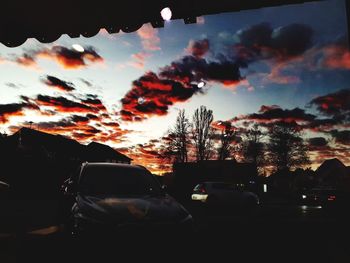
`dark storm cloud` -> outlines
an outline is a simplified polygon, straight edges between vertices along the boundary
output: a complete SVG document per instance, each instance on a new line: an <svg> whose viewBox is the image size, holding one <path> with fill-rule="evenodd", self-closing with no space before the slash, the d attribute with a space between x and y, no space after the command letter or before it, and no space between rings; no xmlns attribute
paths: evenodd
<svg viewBox="0 0 350 263"><path fill-rule="evenodd" d="M336 143L348 145L350 145L350 130L343 130L341 131L337 130L334 130L330 131L330 133L333 137L335 139Z"/></svg>
<svg viewBox="0 0 350 263"><path fill-rule="evenodd" d="M13 103L9 104L0 104L0 121L1 123L5 123L7 122L9 117L12 116L19 116L23 115L23 111L26 107L26 104L22 103Z"/></svg>
<svg viewBox="0 0 350 263"><path fill-rule="evenodd" d="M350 120L350 89L344 89L333 93L332 93L322 96L316 98L311 101L310 104L316 106L317 110L326 115L333 116L343 115L344 116L348 119Z"/></svg>
<svg viewBox="0 0 350 263"><path fill-rule="evenodd" d="M313 121L316 117L315 115L309 114L305 112L305 110L299 108L295 108L291 110L287 109L283 109L278 107L275 105L272 107L268 107L264 105L260 109L259 113L255 113L243 116L239 119L251 120L259 122L272 122L276 121L293 122L308 122Z"/></svg>
<svg viewBox="0 0 350 263"><path fill-rule="evenodd" d="M78 102L71 100L61 96L57 97L55 97L44 95L39 95L34 99L37 105L42 106L46 106L51 107L58 111L59 112L85 112L87 113L96 112L100 111L97 108Z"/></svg>
<svg viewBox="0 0 350 263"><path fill-rule="evenodd" d="M73 83L62 80L53 76L47 75L42 80L43 83L50 87L53 87L59 90L67 92L75 90L74 85Z"/></svg>
<svg viewBox="0 0 350 263"><path fill-rule="evenodd" d="M188 52L195 57L199 58L204 56L209 50L209 40L207 39L203 39L201 40L194 41L192 40L190 41L188 46L187 49Z"/></svg>
<svg viewBox="0 0 350 263"><path fill-rule="evenodd" d="M52 49L53 54L55 55L59 63L60 63L66 68L77 68L82 66L86 66L86 62L87 60L91 62L99 62L103 61L102 57L98 54L94 48L95 47L88 46L90 47L84 47L84 51L80 52L72 48L68 48L61 46L54 46Z"/></svg>
<svg viewBox="0 0 350 263"><path fill-rule="evenodd" d="M23 96L20 97L22 101L18 103L0 104L0 123L6 123L8 122L10 117L13 116L23 116L26 109L40 111L40 110L39 106L35 104L32 100L27 97Z"/></svg>
<svg viewBox="0 0 350 263"><path fill-rule="evenodd" d="M90 114L90 113L85 116L91 120L98 120L99 118L99 117L93 114Z"/></svg>
<svg viewBox="0 0 350 263"><path fill-rule="evenodd" d="M170 66L165 66L160 70L159 75L162 78L169 79L180 82L185 86L189 86L193 82L197 82L201 80L212 81L218 82L225 85L229 85L238 82L243 79L240 73L239 69L239 65L233 60L226 56L222 55L217 58L217 61L210 61L192 56L186 56L176 61L172 62Z"/></svg>
<svg viewBox="0 0 350 263"><path fill-rule="evenodd" d="M106 111L106 109L103 103L100 98L96 95L92 94L87 94L84 99L83 97L81 100L82 103L86 104L95 108L97 108L102 111Z"/></svg>
<svg viewBox="0 0 350 263"><path fill-rule="evenodd" d="M309 145L312 147L323 147L328 145L328 141L323 137L313 137L315 138L311 138L307 141L309 141Z"/></svg>
<svg viewBox="0 0 350 263"><path fill-rule="evenodd" d="M68 131L70 130L66 128L72 128L79 129L89 123L89 122L92 118L91 117L95 115L93 115L88 114L84 116L82 115L73 115L63 118L62 119L57 121L53 121L39 122L35 123L35 126L39 127L40 129L47 130L53 130L57 131L61 130ZM25 122L22 124L26 125L30 125L32 123L28 122Z"/></svg>
<svg viewBox="0 0 350 263"><path fill-rule="evenodd" d="M303 53L312 46L313 29L306 25L300 24L292 24L287 26L275 29L272 35L272 42L271 46L279 51L286 57L299 55Z"/></svg>
<svg viewBox="0 0 350 263"><path fill-rule="evenodd" d="M236 35L239 40L234 46L238 60L242 63L242 66L246 66L250 63L262 59L268 59L287 60L290 58L303 54L306 50L312 46L313 29L308 26L303 24L293 24L275 29L273 29L269 23L261 23L239 31Z"/></svg>

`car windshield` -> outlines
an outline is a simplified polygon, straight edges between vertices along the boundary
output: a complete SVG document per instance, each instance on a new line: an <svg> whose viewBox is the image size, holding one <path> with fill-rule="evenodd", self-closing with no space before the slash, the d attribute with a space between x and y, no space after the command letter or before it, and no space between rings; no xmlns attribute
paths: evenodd
<svg viewBox="0 0 350 263"><path fill-rule="evenodd" d="M145 170L127 167L113 166L86 166L83 170L79 185L79 192L91 195L108 195L125 196L134 195L138 196L153 195L158 195L162 193L159 185L151 173Z"/></svg>

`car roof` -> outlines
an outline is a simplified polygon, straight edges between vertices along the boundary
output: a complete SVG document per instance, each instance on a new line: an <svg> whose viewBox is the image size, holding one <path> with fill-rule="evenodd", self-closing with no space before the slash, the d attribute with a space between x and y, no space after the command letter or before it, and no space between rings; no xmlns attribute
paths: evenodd
<svg viewBox="0 0 350 263"><path fill-rule="evenodd" d="M130 169L137 170L148 171L146 168L140 165L136 165L120 163L116 163L100 162L83 162L81 166L80 171L77 177L77 179L79 182L82 176L82 171L87 167L117 167L125 169Z"/></svg>
<svg viewBox="0 0 350 263"><path fill-rule="evenodd" d="M147 170L146 168L140 165L136 165L120 163L116 163L98 162L85 162L84 164L83 162L83 167L89 166L90 167L116 167L125 168L136 169Z"/></svg>

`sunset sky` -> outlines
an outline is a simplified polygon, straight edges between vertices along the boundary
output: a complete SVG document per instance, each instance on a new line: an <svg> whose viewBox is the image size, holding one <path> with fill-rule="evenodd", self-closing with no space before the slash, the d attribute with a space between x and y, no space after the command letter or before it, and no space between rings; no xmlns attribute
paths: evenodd
<svg viewBox="0 0 350 263"><path fill-rule="evenodd" d="M199 17L196 24L184 24L183 20L173 20L166 22L164 28L155 29L149 24L145 24L137 32L110 34L102 29L99 34L91 38L69 38L66 34L52 44L43 44L34 39L29 39L20 47L8 48L0 43L0 132L11 134L23 126L35 128L45 132L61 134L84 143L95 141L108 144L134 159L134 163L140 163L158 174L168 169L159 161L157 149L163 144L162 138L173 124L180 109L185 109L189 117L201 104L214 111L214 122L229 121L236 127L243 127L245 122L257 122L266 127L278 121L294 121L301 127L305 140L309 146L313 169L326 159L337 158L350 166L350 141L350 58L345 7L345 0L326 1L221 14ZM202 88L197 88L198 81L203 81L207 84ZM73 44L81 45L85 50L74 49Z"/></svg>

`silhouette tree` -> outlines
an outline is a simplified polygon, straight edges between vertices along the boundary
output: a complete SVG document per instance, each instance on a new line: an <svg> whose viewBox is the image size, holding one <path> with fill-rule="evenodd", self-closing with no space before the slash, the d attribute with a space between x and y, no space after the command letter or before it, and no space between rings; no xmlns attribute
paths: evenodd
<svg viewBox="0 0 350 263"><path fill-rule="evenodd" d="M257 124L255 124L252 128L247 130L243 135L242 147L241 149L244 161L246 162L253 163L257 168L259 174L263 173L263 171L265 163L265 145L262 141L265 135L262 130L261 130Z"/></svg>
<svg viewBox="0 0 350 263"><path fill-rule="evenodd" d="M225 160L231 156L233 151L232 142L235 140L236 136L235 131L230 122L225 122L224 125L225 127L221 132L219 139L219 146L217 149L217 154L218 160Z"/></svg>
<svg viewBox="0 0 350 263"><path fill-rule="evenodd" d="M213 129L211 126L213 119L213 114L212 110L208 110L204 105L199 108L197 108L193 116L192 129L192 138L194 143L196 158L197 161L208 160L211 156L213 152L213 140L212 142Z"/></svg>
<svg viewBox="0 0 350 263"><path fill-rule="evenodd" d="M185 114L185 110L180 110L178 115L174 126L169 132L167 144L164 152L163 150L163 156L166 157L171 158L173 162L178 162L182 163L188 161L188 149L190 129L190 123L188 119Z"/></svg>
<svg viewBox="0 0 350 263"><path fill-rule="evenodd" d="M273 166L277 172L282 172L291 170L292 168L296 168L310 163L307 153L307 148L302 139L298 125L295 123L291 123L281 122L273 125L269 130L269 144L268 146L269 150L268 163Z"/></svg>

